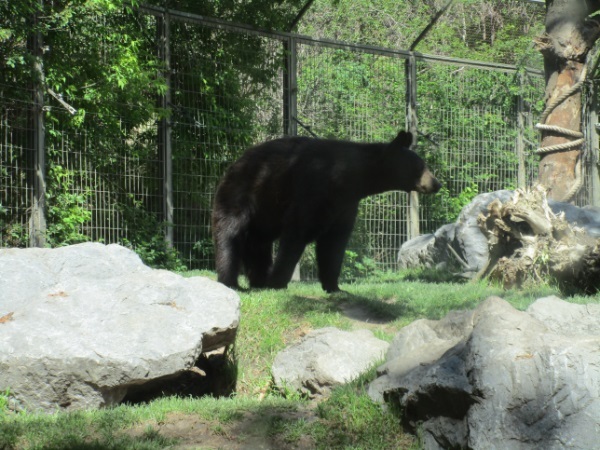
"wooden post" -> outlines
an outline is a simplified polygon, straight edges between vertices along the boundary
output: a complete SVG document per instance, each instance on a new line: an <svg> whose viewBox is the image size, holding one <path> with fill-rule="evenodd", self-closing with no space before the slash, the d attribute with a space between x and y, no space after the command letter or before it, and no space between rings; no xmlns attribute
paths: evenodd
<svg viewBox="0 0 600 450"><path fill-rule="evenodd" d="M412 53L405 63L406 91L406 127L413 135L413 145L416 144L418 127L417 108L416 59ZM409 194L408 213L408 238L412 239L420 235L419 206L419 198L418 193L413 191Z"/></svg>
<svg viewBox="0 0 600 450"><path fill-rule="evenodd" d="M33 70L34 79L32 124L33 144L33 187L32 210L30 221L30 239L29 246L34 247L44 247L46 243L46 175L44 114L44 83L43 60L43 41L39 25L39 15L43 7L43 0L39 0L40 10L34 14L34 29L31 41L31 51L34 57Z"/></svg>
<svg viewBox="0 0 600 450"><path fill-rule="evenodd" d="M165 224L165 240L169 246L173 246L173 226L174 222L173 205L173 185L172 178L173 174L172 163L172 143L171 136L172 132L171 117L166 117L160 120L158 129L159 149L161 164L162 193L163 207L163 216ZM171 78L170 55L170 21L169 12L165 11L162 17L157 18L157 23L159 39L159 54L163 64L163 75L165 79L166 87L166 92L160 99L161 107L165 110L169 110L171 106Z"/></svg>

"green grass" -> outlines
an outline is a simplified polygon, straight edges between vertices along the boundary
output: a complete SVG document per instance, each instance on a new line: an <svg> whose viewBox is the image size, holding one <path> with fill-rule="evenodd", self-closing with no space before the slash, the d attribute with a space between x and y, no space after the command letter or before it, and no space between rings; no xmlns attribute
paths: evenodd
<svg viewBox="0 0 600 450"><path fill-rule="evenodd" d="M177 448L177 442L189 444L189 439L197 439L191 448L227 448L228 442L252 448L258 439L269 443L274 448L292 448L301 444L310 448L337 449L405 449L420 448L417 439L404 433L399 425L398 412L383 409L371 402L366 393L366 386L375 376L374 369L353 383L335 390L330 398L317 404L293 395L286 397L272 388L270 369L276 354L311 330L328 326L344 329L369 328L381 339L390 340L404 326L419 318L440 319L450 310L474 308L490 295L501 296L519 309L525 309L538 297L561 294L550 285L524 291L508 291L484 283L451 283L433 273L406 272L402 274L386 274L342 286L345 291L334 295L326 295L317 283L292 283L287 291L264 290L240 292L242 316L236 344L232 356L237 374L236 394L230 398L189 398L167 397L142 405L118 407L96 411L61 413L50 415L8 412L8 392L0 393L0 449L154 449ZM191 431L173 435L165 432L164 424L175 424L186 420L206 425L204 433L196 435ZM573 296L566 299L578 303L600 302L600 297ZM185 276L198 276L188 272Z"/></svg>

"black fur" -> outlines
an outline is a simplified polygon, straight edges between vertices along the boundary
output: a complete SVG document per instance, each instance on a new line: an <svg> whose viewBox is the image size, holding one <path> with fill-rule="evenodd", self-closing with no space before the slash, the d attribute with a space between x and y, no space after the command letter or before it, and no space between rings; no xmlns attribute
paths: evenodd
<svg viewBox="0 0 600 450"><path fill-rule="evenodd" d="M332 292L339 290L338 281L345 249L353 228L360 199L367 196L391 190L417 191L425 193L437 192L441 185L431 174L422 159L409 148L412 142L411 133L401 132L391 143L376 143L370 144L299 137L284 138L267 142L250 149L228 169L217 190L213 212L213 233L216 249L216 264L219 281L231 287L238 287L238 276L243 266L251 287L285 288L306 245L315 240L319 278L325 291ZM273 242L279 238L279 249L274 262L272 259Z"/></svg>

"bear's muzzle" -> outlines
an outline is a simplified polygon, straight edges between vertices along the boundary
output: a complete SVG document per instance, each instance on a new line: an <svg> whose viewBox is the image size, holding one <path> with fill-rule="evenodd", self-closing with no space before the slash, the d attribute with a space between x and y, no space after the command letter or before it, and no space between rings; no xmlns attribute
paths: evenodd
<svg viewBox="0 0 600 450"><path fill-rule="evenodd" d="M433 175L428 169L426 169L417 183L415 190L420 193L429 194L437 193L440 189L442 185Z"/></svg>

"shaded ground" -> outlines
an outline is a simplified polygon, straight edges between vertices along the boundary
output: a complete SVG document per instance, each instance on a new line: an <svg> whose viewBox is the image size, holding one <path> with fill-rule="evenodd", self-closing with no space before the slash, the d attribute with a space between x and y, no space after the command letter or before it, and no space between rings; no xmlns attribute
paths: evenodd
<svg viewBox="0 0 600 450"><path fill-rule="evenodd" d="M208 449L238 450L242 449L259 450L315 449L317 445L311 436L294 434L287 439L286 426L298 421L310 423L317 419L315 402L303 410L294 412L273 410L265 413L241 413L225 424L220 420L208 421L192 414L180 413L170 413L160 422L155 421L142 423L127 431L126 435L136 440L154 435L175 442L167 448L175 450ZM384 311L376 311L357 298L340 300L336 305L340 312L352 322L356 328L377 329L384 330L395 319L394 314ZM146 393L140 392L135 400L143 402L151 400L165 394L190 395L199 395L206 394L215 386L207 386L200 381L208 380L196 372L185 374L177 380L168 380L157 388L163 393L153 390ZM201 372L208 372L211 378L225 378L231 374L219 373L219 368L224 362L217 354L211 358L210 365L208 360L200 361ZM306 333L296 329L296 339L299 339ZM222 391L216 394L227 395L231 393ZM175 388L168 386L180 386Z"/></svg>
<svg viewBox="0 0 600 450"><path fill-rule="evenodd" d="M164 420L159 422L148 422L138 425L127 432L128 436L135 439L144 437L153 434L157 434L169 440L173 439L177 442L167 448L175 450L210 449L239 450L243 449L258 450L314 449L315 444L309 436L300 436L294 439L293 443L288 442L276 431L280 431L284 423L300 420L310 422L316 419L314 411L308 409L303 411L291 412L276 412L265 414L245 413L228 424L206 421L194 415L181 413L168 414Z"/></svg>

